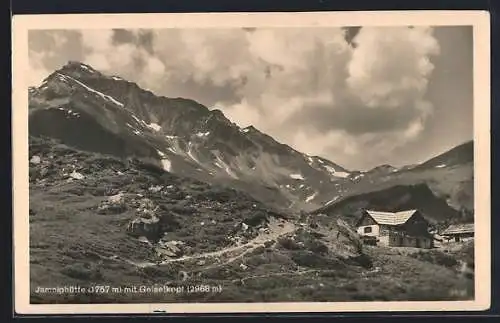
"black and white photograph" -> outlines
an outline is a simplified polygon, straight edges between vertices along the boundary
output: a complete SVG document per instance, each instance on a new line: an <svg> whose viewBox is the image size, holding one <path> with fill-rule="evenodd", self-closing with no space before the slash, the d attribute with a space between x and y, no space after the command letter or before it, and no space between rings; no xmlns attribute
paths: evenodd
<svg viewBox="0 0 500 323"><path fill-rule="evenodd" d="M230 310L236 303L242 311L293 311L306 308L301 303L330 312L338 303L351 310L396 309L484 309L489 306L489 220L489 20L484 14L406 15L395 12L377 20L375 14L333 13L271 15L262 14L174 15L166 17L144 14L140 17L85 15L74 17L21 17L14 24L14 108L14 162L16 293L24 308L76 313L80 305L96 305L84 311L116 306L121 311L175 310L184 304L192 311Z"/></svg>

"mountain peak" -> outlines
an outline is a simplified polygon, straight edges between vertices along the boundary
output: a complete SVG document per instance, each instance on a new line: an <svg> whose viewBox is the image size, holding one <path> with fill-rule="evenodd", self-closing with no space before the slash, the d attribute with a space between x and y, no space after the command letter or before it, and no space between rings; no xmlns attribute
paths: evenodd
<svg viewBox="0 0 500 323"><path fill-rule="evenodd" d="M216 117L220 119L222 118L226 119L226 118L223 112L219 109L214 109L210 111L211 115Z"/></svg>
<svg viewBox="0 0 500 323"><path fill-rule="evenodd" d="M103 74L98 71L91 66L82 62L70 60L57 71L55 72L57 73L61 73L76 77L102 76Z"/></svg>
<svg viewBox="0 0 500 323"><path fill-rule="evenodd" d="M417 166L418 168L433 167L442 167L451 166L464 163L473 162L474 158L474 144L473 140L470 140L458 145L451 149L424 162Z"/></svg>
<svg viewBox="0 0 500 323"><path fill-rule="evenodd" d="M62 67L67 67L80 68L88 70L95 71L96 73L96 70L92 67L89 65L79 61L70 60Z"/></svg>

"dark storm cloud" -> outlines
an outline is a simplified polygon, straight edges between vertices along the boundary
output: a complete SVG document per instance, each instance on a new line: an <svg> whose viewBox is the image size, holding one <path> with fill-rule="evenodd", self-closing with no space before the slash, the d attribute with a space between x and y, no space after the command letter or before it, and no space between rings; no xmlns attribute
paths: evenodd
<svg viewBox="0 0 500 323"><path fill-rule="evenodd" d="M347 43L348 43L353 47L354 47L355 49L356 45L353 41L356 36L359 32L362 27L358 26L348 26L350 27L345 27L341 28L345 31L344 37Z"/></svg>
<svg viewBox="0 0 500 323"><path fill-rule="evenodd" d="M382 163L400 164L405 160L411 162L450 146L456 137L471 136L472 86L472 29L446 28L398 27L377 28L352 26L341 28L290 28L178 29L144 30L117 29L66 31L34 31L29 34L30 60L30 84L35 85L70 59L82 61L103 72L126 78L159 95L195 99L210 108L219 108L233 121L242 126L252 124L298 150L328 158L355 168L363 168ZM443 55L438 54L438 43L443 45ZM370 155L369 160L363 160L362 155Z"/></svg>
<svg viewBox="0 0 500 323"><path fill-rule="evenodd" d="M196 81L191 78L189 78L182 81L177 82L174 84L171 83L165 90L169 96L175 96L189 98L203 98L198 101L208 107L213 107L217 104L225 104L230 105L238 103L242 100L242 96L238 94L238 89L240 85L236 83L230 83L223 86L219 86L207 81L202 83Z"/></svg>
<svg viewBox="0 0 500 323"><path fill-rule="evenodd" d="M45 69L50 70L58 69L61 65L66 63L69 59L79 61L83 59L87 52L82 43L80 31L64 30L33 30L28 32L28 44L30 53L43 53L44 55L40 56L40 60L38 63L42 64ZM60 55L59 50L64 50L65 55Z"/></svg>
<svg viewBox="0 0 500 323"><path fill-rule="evenodd" d="M378 107L375 109L368 108L360 103L350 103L339 106L327 105L320 105L306 106L289 117L286 121L289 125L300 124L305 128L311 131L323 133L333 130L342 130L351 135L359 135L367 133L379 133L403 130L407 128L409 123L417 117L420 113L417 109L409 108L390 108Z"/></svg>
<svg viewBox="0 0 500 323"><path fill-rule="evenodd" d="M125 43L135 43L136 41L136 34L133 32L129 30L125 29L113 29L112 41L113 45L117 45Z"/></svg>
<svg viewBox="0 0 500 323"><path fill-rule="evenodd" d="M144 48L147 52L151 54L154 52L153 49L154 43L153 45L154 37L152 31L148 30L139 30L117 29L113 29L112 42L114 45L127 44L133 44L136 46Z"/></svg>

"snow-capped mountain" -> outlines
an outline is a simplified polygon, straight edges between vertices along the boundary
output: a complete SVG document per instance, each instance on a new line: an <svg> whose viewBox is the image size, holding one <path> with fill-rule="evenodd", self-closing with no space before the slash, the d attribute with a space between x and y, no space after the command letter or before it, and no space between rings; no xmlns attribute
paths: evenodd
<svg viewBox="0 0 500 323"><path fill-rule="evenodd" d="M303 154L263 133L253 126L242 128L228 120L220 110L208 108L192 100L181 98L169 98L157 96L133 83L116 76L106 75L81 62L70 62L47 77L39 87L29 89L30 103L29 131L31 135L50 137L80 149L129 158L134 157L146 159L170 172L206 181L225 182L237 188L243 188L264 200L272 200L283 206L314 208L326 202L337 189L339 182L350 181L351 172L333 162L320 157Z"/></svg>
<svg viewBox="0 0 500 323"><path fill-rule="evenodd" d="M383 189L396 185L408 185L427 183L433 190L447 198L449 203L458 207L472 204L473 154L473 145L471 141L420 164L400 167L381 165L367 171L349 170L325 158L304 154L260 131L253 126L242 128L227 119L219 109L210 109L190 99L157 96L134 83L112 75L106 75L81 62L70 62L47 77L39 87L29 89L29 133L34 136L47 136L79 149L113 155L125 158L141 158L171 173L213 183L225 183L235 188L245 190L261 201L285 208L291 207L307 211L334 204L345 197Z"/></svg>
<svg viewBox="0 0 500 323"><path fill-rule="evenodd" d="M366 172L351 172L350 181L339 182L337 192L332 195L332 200L328 202L322 207L312 212L314 214L322 213L330 215L347 214L353 216L363 208L372 208L389 211L396 211L411 208L417 208L421 210L427 210L430 220L439 222L451 218L456 219L474 211L474 170L473 159L474 153L473 142L469 141L424 162L416 165L410 165L397 168L389 165L382 165Z"/></svg>

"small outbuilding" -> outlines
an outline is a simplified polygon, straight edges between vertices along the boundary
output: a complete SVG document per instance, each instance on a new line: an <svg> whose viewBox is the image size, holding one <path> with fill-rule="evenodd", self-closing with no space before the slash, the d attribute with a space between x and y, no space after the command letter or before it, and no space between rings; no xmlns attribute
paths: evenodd
<svg viewBox="0 0 500 323"><path fill-rule="evenodd" d="M459 242L472 240L474 237L474 223L463 223L461 224L455 224L451 225L441 233L441 235L445 241L449 241L453 240L455 242Z"/></svg>

